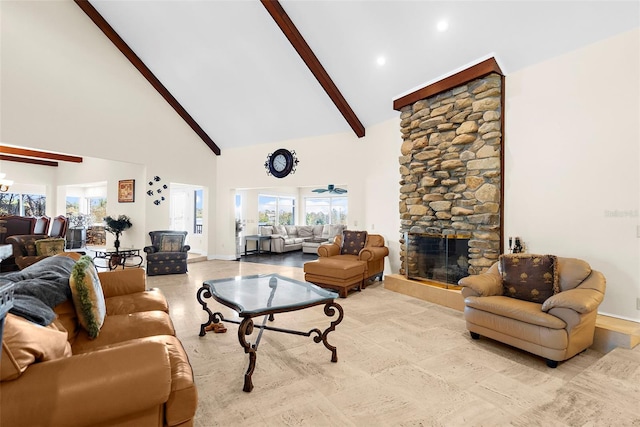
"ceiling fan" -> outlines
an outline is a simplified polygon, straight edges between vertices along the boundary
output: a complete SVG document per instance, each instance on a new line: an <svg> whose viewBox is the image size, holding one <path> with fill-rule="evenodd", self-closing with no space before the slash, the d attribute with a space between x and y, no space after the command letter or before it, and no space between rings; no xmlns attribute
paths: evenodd
<svg viewBox="0 0 640 427"><path fill-rule="evenodd" d="M342 194L347 193L347 190L345 189L335 187L333 184L329 184L326 188L320 188L312 190L312 192L320 193L329 192L329 193Z"/></svg>

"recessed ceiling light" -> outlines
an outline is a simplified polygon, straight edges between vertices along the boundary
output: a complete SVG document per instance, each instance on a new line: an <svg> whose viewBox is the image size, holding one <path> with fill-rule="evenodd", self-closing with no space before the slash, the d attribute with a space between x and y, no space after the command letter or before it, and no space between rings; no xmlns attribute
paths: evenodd
<svg viewBox="0 0 640 427"><path fill-rule="evenodd" d="M377 58L376 63L380 66L384 65L386 62L386 58L382 56L381 56Z"/></svg>
<svg viewBox="0 0 640 427"><path fill-rule="evenodd" d="M448 28L448 22L444 20L442 20L437 23L437 30L441 32L443 32L447 30Z"/></svg>

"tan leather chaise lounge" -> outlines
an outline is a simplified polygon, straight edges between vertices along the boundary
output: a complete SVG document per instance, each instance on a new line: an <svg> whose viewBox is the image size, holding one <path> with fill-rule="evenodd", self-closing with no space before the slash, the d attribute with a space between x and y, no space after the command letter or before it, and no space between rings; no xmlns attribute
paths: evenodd
<svg viewBox="0 0 640 427"><path fill-rule="evenodd" d="M467 327L473 339L477 339L482 335L518 348L545 358L549 367L555 368L559 361L564 361L593 345L597 310L604 297L606 282L602 273L591 269L588 263L579 259L527 254L504 255L485 273L460 279L465 304L464 315Z"/></svg>
<svg viewBox="0 0 640 427"><path fill-rule="evenodd" d="M197 406L197 392L190 363L182 345L175 335L166 300L158 289L147 290L144 269L133 268L97 274L104 298L105 317L96 338L91 338L87 329L79 322L80 312L71 298L54 306L53 322L46 327L30 322L23 316L9 313L6 318L2 345L0 395L0 425L16 427L23 426L192 426ZM56 255L45 259L15 274L27 275L39 266L47 269L39 278L50 277L50 272L69 274L70 267L77 265L71 256ZM13 276L15 287L21 277Z"/></svg>

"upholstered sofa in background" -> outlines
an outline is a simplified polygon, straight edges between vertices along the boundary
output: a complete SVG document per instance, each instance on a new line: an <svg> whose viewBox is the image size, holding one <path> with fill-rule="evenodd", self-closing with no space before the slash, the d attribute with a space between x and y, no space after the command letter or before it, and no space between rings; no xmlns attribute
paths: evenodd
<svg viewBox="0 0 640 427"><path fill-rule="evenodd" d="M20 270L25 268L47 257L64 251L65 245L65 240L61 238L51 238L46 234L34 234L32 235L15 235L7 237L6 242L12 245L15 263Z"/></svg>
<svg viewBox="0 0 640 427"><path fill-rule="evenodd" d="M579 259L527 254L503 255L486 273L465 277L459 281L465 302L464 317L472 338L477 339L482 335L543 357L549 367L555 368L559 362L570 358L591 346L594 338L597 309L604 297L606 282L602 273L591 269L588 263Z"/></svg>
<svg viewBox="0 0 640 427"><path fill-rule="evenodd" d="M146 290L144 269L124 269L97 274L106 312L95 339L80 320L81 310L71 297L56 305L50 316L56 320L46 326L37 325L11 312L6 319L3 338L0 386L0 426L192 426L197 406L197 392L190 363L181 343L175 335L166 300L158 289ZM51 286L65 285L65 277L77 265L74 259L80 255L68 253L47 258L21 271L5 275L0 280L13 281L15 289L25 280L50 280ZM14 309L19 298L16 290Z"/></svg>
<svg viewBox="0 0 640 427"><path fill-rule="evenodd" d="M270 251L276 253L281 253L298 250L302 250L302 244L306 241L314 240L330 242L335 236L340 235L346 226L341 224L333 225L327 225L303 226L290 225L276 226L260 226L259 230L259 234L271 237L271 241L262 241L262 251Z"/></svg>

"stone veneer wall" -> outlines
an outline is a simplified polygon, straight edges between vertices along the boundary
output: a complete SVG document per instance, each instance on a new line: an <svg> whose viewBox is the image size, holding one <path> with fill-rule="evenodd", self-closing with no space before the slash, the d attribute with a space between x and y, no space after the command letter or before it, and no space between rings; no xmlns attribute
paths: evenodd
<svg viewBox="0 0 640 427"><path fill-rule="evenodd" d="M471 234L469 245L469 274L477 274L484 271L496 261L501 252L502 232L501 208L502 188L502 137L503 133L502 106L503 79L499 74L494 73L418 101L401 109L401 129L403 140L400 161L401 182L399 210L401 222L401 274L405 274L406 268L417 261L416 253L407 253L404 238L404 232L437 233L449 233L462 232Z"/></svg>

